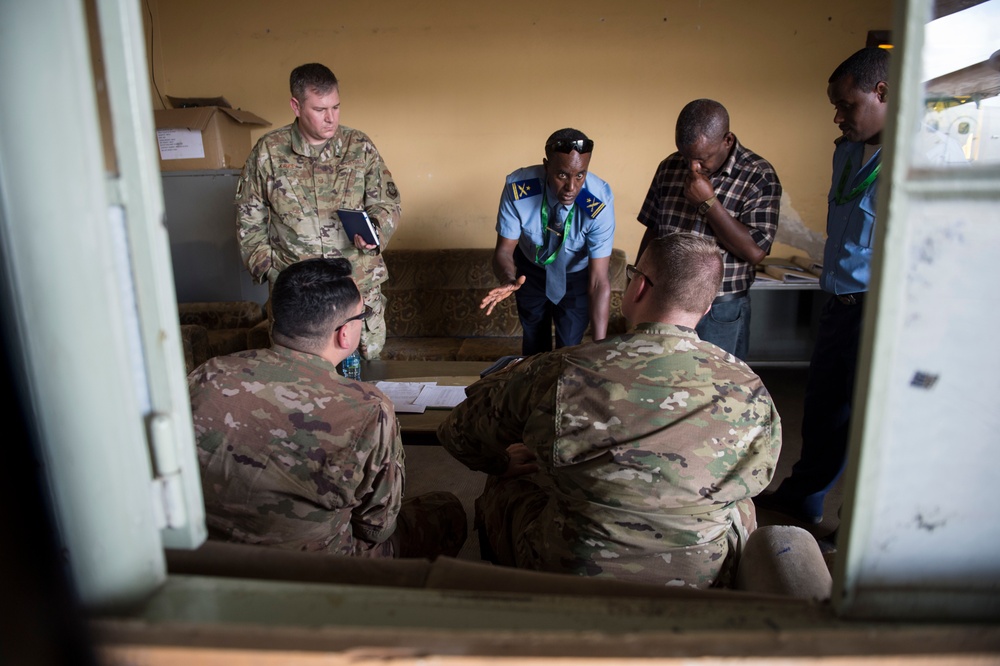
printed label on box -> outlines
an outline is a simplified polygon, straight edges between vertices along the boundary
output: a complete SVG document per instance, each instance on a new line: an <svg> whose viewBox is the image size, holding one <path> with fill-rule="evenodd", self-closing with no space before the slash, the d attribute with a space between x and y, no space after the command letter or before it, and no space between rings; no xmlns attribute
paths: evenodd
<svg viewBox="0 0 1000 666"><path fill-rule="evenodd" d="M157 138L159 147L160 159L165 160L190 159L199 159L205 157L201 131L184 129L157 129Z"/></svg>

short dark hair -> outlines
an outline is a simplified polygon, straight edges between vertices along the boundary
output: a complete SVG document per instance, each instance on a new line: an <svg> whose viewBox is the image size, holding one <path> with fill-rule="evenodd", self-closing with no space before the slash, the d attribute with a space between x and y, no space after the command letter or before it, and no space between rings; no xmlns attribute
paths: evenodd
<svg viewBox="0 0 1000 666"><path fill-rule="evenodd" d="M834 83L849 75L853 77L855 87L865 92L872 92L880 81L888 81L890 57L889 50L875 47L867 47L856 52L838 66L828 80L828 83Z"/></svg>
<svg viewBox="0 0 1000 666"><path fill-rule="evenodd" d="M331 334L351 315L351 311L361 299L360 293L353 279L351 263L346 258L314 258L304 260L291 265L280 272L271 291L271 307L273 320L272 335L276 343L308 351L320 350L325 347Z"/></svg>
<svg viewBox="0 0 1000 666"><path fill-rule="evenodd" d="M676 309L700 315L706 311L713 301L721 286L723 277L723 264L719 247L714 239L694 233L685 232L669 234L650 242L643 255L646 260L643 270L655 286L652 291L658 307L664 311Z"/></svg>
<svg viewBox="0 0 1000 666"><path fill-rule="evenodd" d="M307 63L293 69L290 76L290 92L299 102L304 102L307 91L312 90L321 95L325 95L339 86L337 78L330 69L320 63Z"/></svg>
<svg viewBox="0 0 1000 666"><path fill-rule="evenodd" d="M546 158L551 158L551 152L548 148L549 145L557 141L578 141L576 140L588 141L589 137L581 131L573 128L563 128L551 134L545 143L546 149Z"/></svg>
<svg viewBox="0 0 1000 666"><path fill-rule="evenodd" d="M697 99L687 104L681 111L677 119L675 139L679 148L693 145L699 138L704 137L712 141L722 140L729 131L729 115L722 103L709 99Z"/></svg>

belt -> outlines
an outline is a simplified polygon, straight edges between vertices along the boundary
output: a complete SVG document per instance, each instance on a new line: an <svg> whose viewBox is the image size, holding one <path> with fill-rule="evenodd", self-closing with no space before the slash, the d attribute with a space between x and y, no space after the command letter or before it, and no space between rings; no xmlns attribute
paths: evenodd
<svg viewBox="0 0 1000 666"><path fill-rule="evenodd" d="M865 292L858 292L858 293L835 295L835 296L840 303L847 306L860 305Z"/></svg>
<svg viewBox="0 0 1000 666"><path fill-rule="evenodd" d="M713 305L727 302L741 298L747 296L748 293L745 289L744 291L726 294L716 297L713 301Z"/></svg>

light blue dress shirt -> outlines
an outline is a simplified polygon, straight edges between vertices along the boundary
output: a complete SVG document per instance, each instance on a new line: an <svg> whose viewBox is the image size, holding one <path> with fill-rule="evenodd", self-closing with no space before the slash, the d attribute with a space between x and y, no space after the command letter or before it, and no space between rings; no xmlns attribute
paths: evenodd
<svg viewBox="0 0 1000 666"><path fill-rule="evenodd" d="M881 162L881 148L864 164L864 143L841 141L836 147L833 158L832 184L829 195L827 230L823 267L820 283L823 290L835 294L848 294L868 291L872 246L874 237L878 184L881 175L856 197L843 203L838 203L838 191L845 169L848 174L843 186L843 196L847 195L864 181Z"/></svg>
<svg viewBox="0 0 1000 666"><path fill-rule="evenodd" d="M588 172L584 187L575 203L575 212L570 231L560 252L565 254L565 269L568 274L587 268L589 258L604 258L612 254L615 223L613 196L610 186L597 176ZM520 169L507 176L498 212L496 231L502 237L508 239L518 239L520 248L527 258L534 260L538 246L544 247L541 220L542 192L528 192L516 199L513 184L536 179L541 188L545 190L545 172L542 164ZM585 191L589 193L604 206L595 206L585 200ZM548 192L550 206L555 210L558 204L553 192Z"/></svg>

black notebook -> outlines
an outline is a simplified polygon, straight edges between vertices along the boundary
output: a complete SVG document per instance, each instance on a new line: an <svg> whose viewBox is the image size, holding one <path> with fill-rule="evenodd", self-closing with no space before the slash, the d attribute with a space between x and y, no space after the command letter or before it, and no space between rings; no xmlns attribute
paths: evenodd
<svg viewBox="0 0 1000 666"><path fill-rule="evenodd" d="M376 230L365 210L338 209L338 215L340 220L348 236L352 243L355 235L360 235L367 244L377 246L381 244Z"/></svg>

